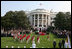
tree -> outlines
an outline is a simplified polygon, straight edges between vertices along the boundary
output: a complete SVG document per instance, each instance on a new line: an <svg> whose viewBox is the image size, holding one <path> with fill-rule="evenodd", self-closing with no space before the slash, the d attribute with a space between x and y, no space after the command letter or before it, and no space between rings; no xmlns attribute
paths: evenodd
<svg viewBox="0 0 72 49"><path fill-rule="evenodd" d="M55 27L59 29L64 30L65 29L66 30L70 30L71 28L71 17L70 12L66 12L65 15L63 12L59 12L54 19L55 20L54 23Z"/></svg>
<svg viewBox="0 0 72 49"><path fill-rule="evenodd" d="M26 29L30 28L30 24L29 20L26 15L24 11L19 11L18 13L17 11L17 16L18 18L16 22L18 21L18 27L20 27Z"/></svg>
<svg viewBox="0 0 72 49"><path fill-rule="evenodd" d="M18 29L19 28L27 29L30 28L29 20L28 20L27 16L24 11L18 11L12 12L14 11L10 11L8 12L2 17L1 18L1 26L5 28L6 30L14 28Z"/></svg>
<svg viewBox="0 0 72 49"><path fill-rule="evenodd" d="M46 31L49 31L47 33L52 31L53 29L54 31L54 27L53 26L49 26Z"/></svg>
<svg viewBox="0 0 72 49"><path fill-rule="evenodd" d="M8 30L15 26L15 22L14 24L12 19L14 14L14 12L12 11L7 12L2 18L1 16L1 25L6 29L4 30Z"/></svg>
<svg viewBox="0 0 72 49"><path fill-rule="evenodd" d="M66 28L65 26L66 30L71 30L71 17L70 12L66 12L65 14L65 18L66 22L65 21ZM66 24L67 24L67 25L66 26Z"/></svg>

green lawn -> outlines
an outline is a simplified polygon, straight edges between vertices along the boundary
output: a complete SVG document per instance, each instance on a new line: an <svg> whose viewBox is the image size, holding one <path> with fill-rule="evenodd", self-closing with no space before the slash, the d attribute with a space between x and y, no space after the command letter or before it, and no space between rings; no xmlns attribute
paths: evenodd
<svg viewBox="0 0 72 49"><path fill-rule="evenodd" d="M32 42L31 41L28 43L25 42L21 43L18 41L13 41L15 40L11 37L1 37L1 48L5 48L6 46L7 45L10 49L12 45L13 46L15 47L13 48L18 48L16 47L20 46L20 48L24 48L25 45L27 49L28 48L32 47ZM45 48L53 48L53 40L55 39L57 44L56 47L57 48L58 48L58 44L59 40L62 40L62 38L56 38L55 35L54 36L51 32L50 35L50 40L51 41L47 40L47 35L41 36L40 37L40 43L39 45L36 41L37 37L37 35L35 35L35 39L36 47L40 48L44 47ZM33 35L32 33L31 36Z"/></svg>

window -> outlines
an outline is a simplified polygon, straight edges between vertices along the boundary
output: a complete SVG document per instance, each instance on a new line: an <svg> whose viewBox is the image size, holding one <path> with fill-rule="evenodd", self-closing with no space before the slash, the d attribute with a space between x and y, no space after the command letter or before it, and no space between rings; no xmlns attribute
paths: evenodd
<svg viewBox="0 0 72 49"><path fill-rule="evenodd" d="M42 20L39 20L39 25L41 25L42 24Z"/></svg>
<svg viewBox="0 0 72 49"><path fill-rule="evenodd" d="M36 25L35 25L36 27L38 26Z"/></svg>
<svg viewBox="0 0 72 49"><path fill-rule="evenodd" d="M33 20L34 19L34 15L32 15Z"/></svg>
<svg viewBox="0 0 72 49"><path fill-rule="evenodd" d="M35 19L37 19L38 15L39 14L35 14Z"/></svg>
<svg viewBox="0 0 72 49"><path fill-rule="evenodd" d="M42 14L39 14L39 19L42 19Z"/></svg>
<svg viewBox="0 0 72 49"><path fill-rule="evenodd" d="M42 25L39 25L39 27L42 27Z"/></svg>
<svg viewBox="0 0 72 49"><path fill-rule="evenodd" d="M43 26L46 27L46 25Z"/></svg>
<svg viewBox="0 0 72 49"><path fill-rule="evenodd" d="M37 25L37 21L39 20L35 20L35 24Z"/></svg>

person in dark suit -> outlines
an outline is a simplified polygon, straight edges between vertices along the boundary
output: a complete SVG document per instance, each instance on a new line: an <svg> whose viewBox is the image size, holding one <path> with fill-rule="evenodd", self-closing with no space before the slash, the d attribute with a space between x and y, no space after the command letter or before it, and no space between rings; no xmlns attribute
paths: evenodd
<svg viewBox="0 0 72 49"><path fill-rule="evenodd" d="M58 44L59 46L60 49L62 45L62 44L60 40Z"/></svg>
<svg viewBox="0 0 72 49"><path fill-rule="evenodd" d="M56 41L54 39L53 44L54 49L56 46Z"/></svg>
<svg viewBox="0 0 72 49"><path fill-rule="evenodd" d="M65 40L63 38L62 43L63 48L64 48Z"/></svg>

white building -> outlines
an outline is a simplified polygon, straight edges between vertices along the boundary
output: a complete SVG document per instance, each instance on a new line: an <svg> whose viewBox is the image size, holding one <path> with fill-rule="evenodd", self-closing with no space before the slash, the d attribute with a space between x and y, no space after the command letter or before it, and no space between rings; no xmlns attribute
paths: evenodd
<svg viewBox="0 0 72 49"><path fill-rule="evenodd" d="M27 16L28 17L31 24L34 28L35 29L36 28L41 30L46 29L47 29L47 27L52 25L53 26L55 25L51 22L54 21L53 18L56 17L57 12L54 12L43 9L36 9L31 11L26 12Z"/></svg>

